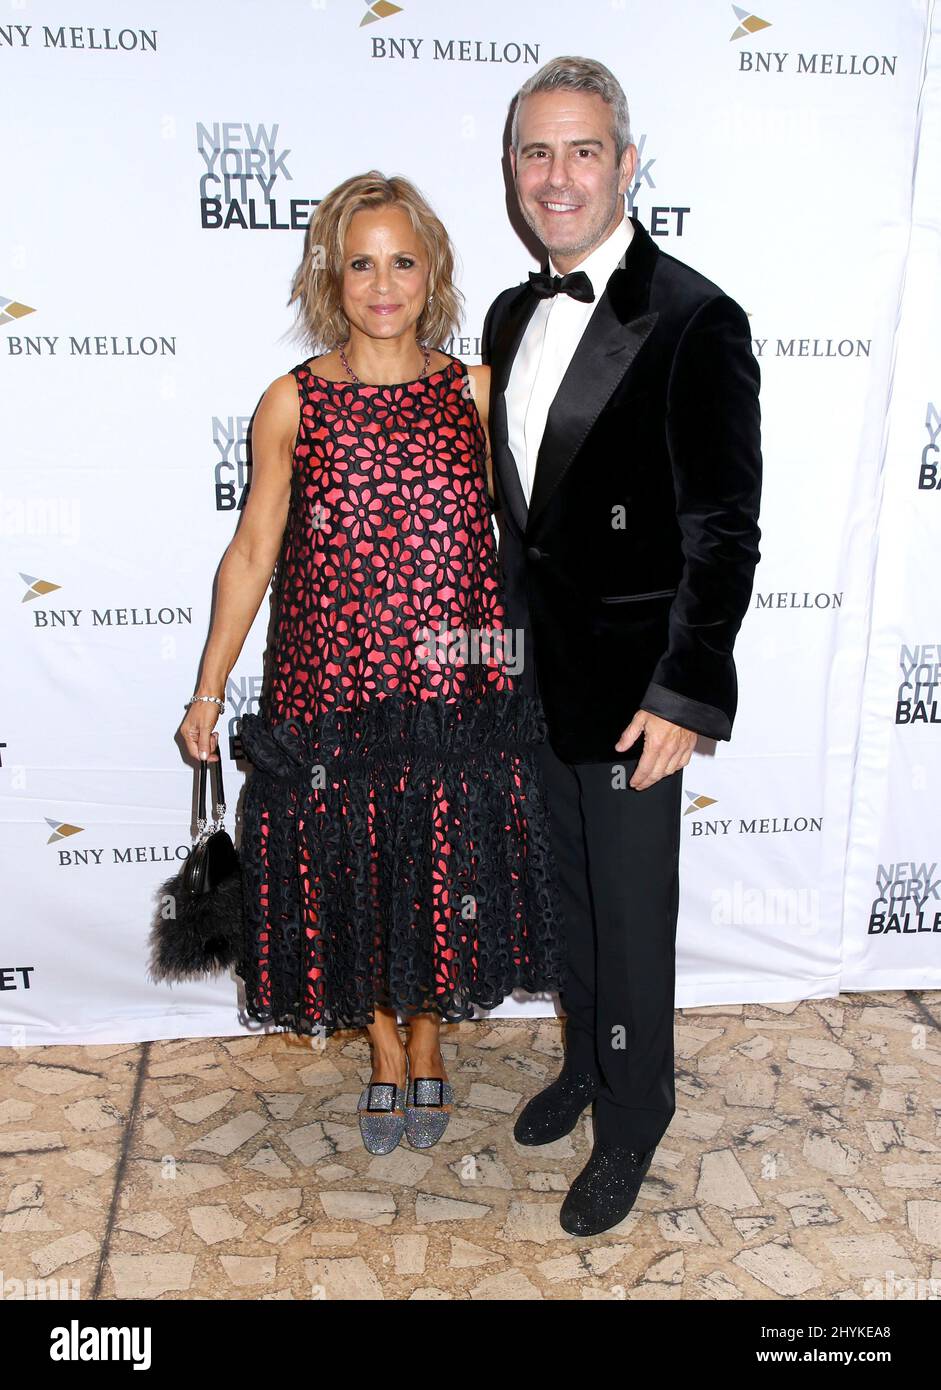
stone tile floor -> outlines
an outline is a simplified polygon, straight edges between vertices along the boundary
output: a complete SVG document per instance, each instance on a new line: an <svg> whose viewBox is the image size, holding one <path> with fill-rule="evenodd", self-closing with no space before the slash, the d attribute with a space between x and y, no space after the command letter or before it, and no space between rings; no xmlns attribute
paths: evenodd
<svg viewBox="0 0 941 1390"><path fill-rule="evenodd" d="M520 1148L512 1138L513 1116L561 1065L561 1027L555 1020L503 1020L450 1026L441 1035L457 1103L444 1141L425 1154L401 1145L391 1156L371 1157L361 1145L354 1107L370 1068L363 1034L338 1034L320 1051L291 1033L84 1047L0 1049L0 1265L3 1280L46 1281L51 1292L88 1299L778 1299L941 1296L941 993L893 992L793 1004L685 1009L676 1014L677 1111L633 1211L616 1230L578 1241L557 1226L561 1199L590 1152L590 1117L564 1140L540 1149Z"/></svg>

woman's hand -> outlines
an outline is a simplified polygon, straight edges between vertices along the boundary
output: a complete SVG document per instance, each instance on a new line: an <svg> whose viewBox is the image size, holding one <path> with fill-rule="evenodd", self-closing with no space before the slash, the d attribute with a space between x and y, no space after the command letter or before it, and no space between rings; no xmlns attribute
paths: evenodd
<svg viewBox="0 0 941 1390"><path fill-rule="evenodd" d="M181 724L180 729L186 744L187 751L197 762L204 758L210 762L219 761L218 746L218 733L214 728L221 712L219 706L212 702L200 700L189 706L187 713Z"/></svg>

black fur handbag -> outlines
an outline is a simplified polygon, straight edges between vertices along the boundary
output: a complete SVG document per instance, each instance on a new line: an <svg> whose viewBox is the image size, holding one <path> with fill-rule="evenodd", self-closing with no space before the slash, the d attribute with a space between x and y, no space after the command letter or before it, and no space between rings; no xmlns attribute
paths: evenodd
<svg viewBox="0 0 941 1390"><path fill-rule="evenodd" d="M182 981L220 972L238 963L242 926L242 881L239 857L232 840L222 824L226 810L222 780L221 750L219 760L209 765L215 770L215 807L211 826L206 819L207 760L200 760L199 771L197 836L183 868L160 886L160 907L151 932L153 977L158 980Z"/></svg>

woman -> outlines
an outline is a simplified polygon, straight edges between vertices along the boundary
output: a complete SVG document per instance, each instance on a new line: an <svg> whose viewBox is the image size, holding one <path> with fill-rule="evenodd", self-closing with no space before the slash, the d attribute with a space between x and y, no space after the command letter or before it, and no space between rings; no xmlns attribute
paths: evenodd
<svg viewBox="0 0 941 1390"><path fill-rule="evenodd" d="M250 1017L322 1036L341 1028L366 1027L372 1046L372 1075L359 1103L360 1130L370 1152L389 1152L404 1134L416 1148L441 1138L454 1099L439 1047L439 1025L496 1005L514 989L558 989L561 954L544 806L532 755L545 730L538 703L514 689L487 488L487 368L466 368L438 348L458 327L452 248L442 225L413 184L373 172L344 181L321 202L310 225L293 289L308 340L322 352L271 383L260 403L253 424L252 482L239 528L221 564L217 607L195 695L181 729L194 756L216 758L218 703L276 565L277 612L258 713L241 718L241 742L253 766L246 791L241 849L246 920L241 965ZM407 1047L399 1039L397 1012L409 1023Z"/></svg>

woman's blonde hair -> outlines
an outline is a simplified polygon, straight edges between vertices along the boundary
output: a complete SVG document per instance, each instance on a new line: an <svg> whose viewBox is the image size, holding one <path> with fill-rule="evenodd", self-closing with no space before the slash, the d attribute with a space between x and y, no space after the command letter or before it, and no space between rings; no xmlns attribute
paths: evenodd
<svg viewBox="0 0 941 1390"><path fill-rule="evenodd" d="M359 211L394 205L405 211L429 258L429 297L415 326L417 342L436 349L455 332L460 325L462 294L453 284L454 252L446 230L418 189L406 179L398 176L387 178L376 169L343 181L320 202L308 226L303 257L294 276L289 304L299 301L297 329L315 351L330 350L348 339L350 326L342 307L343 263L347 230L353 216Z"/></svg>

